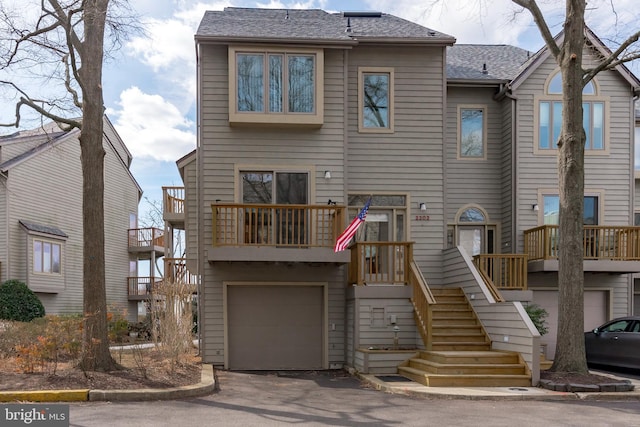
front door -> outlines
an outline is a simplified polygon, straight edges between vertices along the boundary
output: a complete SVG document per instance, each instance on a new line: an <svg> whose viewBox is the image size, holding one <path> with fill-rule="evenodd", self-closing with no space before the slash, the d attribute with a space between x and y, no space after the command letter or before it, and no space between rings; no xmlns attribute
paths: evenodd
<svg viewBox="0 0 640 427"><path fill-rule="evenodd" d="M365 261L363 266L365 275L365 281L374 282L395 283L403 280L404 253L401 247L392 243L404 239L404 230L403 215L394 214L394 210L381 210L371 209L365 218L365 222L362 226L363 231L359 240L365 244L364 248Z"/></svg>

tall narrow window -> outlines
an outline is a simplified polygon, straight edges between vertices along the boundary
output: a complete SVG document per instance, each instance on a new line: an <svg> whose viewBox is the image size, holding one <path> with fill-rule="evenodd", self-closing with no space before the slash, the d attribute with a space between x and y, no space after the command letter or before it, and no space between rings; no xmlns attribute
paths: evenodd
<svg viewBox="0 0 640 427"><path fill-rule="evenodd" d="M364 68L359 70L359 128L360 132L377 132L388 133L393 131L393 70L388 68Z"/></svg>
<svg viewBox="0 0 640 427"><path fill-rule="evenodd" d="M486 158L485 118L485 107L475 107L459 106L459 158L483 159Z"/></svg>

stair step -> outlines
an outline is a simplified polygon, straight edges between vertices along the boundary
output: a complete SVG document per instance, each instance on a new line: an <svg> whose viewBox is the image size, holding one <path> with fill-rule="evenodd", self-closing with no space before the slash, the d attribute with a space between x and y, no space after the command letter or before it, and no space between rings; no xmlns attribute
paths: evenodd
<svg viewBox="0 0 640 427"><path fill-rule="evenodd" d="M518 363L508 363L504 364L500 363L473 363L475 364L467 363L454 364L446 363L439 363L423 359L413 358L409 360L409 367L419 369L431 374L436 374L475 375L480 374L503 375L524 375L526 371L524 366Z"/></svg>
<svg viewBox="0 0 640 427"><path fill-rule="evenodd" d="M442 302L442 303L438 301L434 308L440 310L438 311L454 309L455 310L472 310L467 301L463 301L455 302L457 301L447 302Z"/></svg>
<svg viewBox="0 0 640 427"><path fill-rule="evenodd" d="M433 342L444 343L454 342L458 343L462 342L467 343L476 343L480 342L484 343L488 342L485 336L481 331L475 333L471 332L453 333L446 330L446 332L432 332Z"/></svg>
<svg viewBox="0 0 640 427"><path fill-rule="evenodd" d="M464 295L464 293L461 288L451 287L430 287L431 292L434 296L443 295Z"/></svg>
<svg viewBox="0 0 640 427"><path fill-rule="evenodd" d="M431 346L432 350L439 351L490 351L490 343L486 342L468 343L470 342L436 342L434 341Z"/></svg>
<svg viewBox="0 0 640 427"><path fill-rule="evenodd" d="M465 318L467 317L451 317L442 315L444 316L432 317L432 326L435 327L453 327L451 328L466 326L479 326L478 321L473 317Z"/></svg>
<svg viewBox="0 0 640 427"><path fill-rule="evenodd" d="M442 364L461 364L465 363L472 364L485 363L508 364L519 363L519 357L517 353L491 350L477 351L444 351L432 350L430 351L420 351L419 358Z"/></svg>
<svg viewBox="0 0 640 427"><path fill-rule="evenodd" d="M439 307L437 305L432 308L432 315L434 319L438 319L440 315L441 316L450 318L454 317L455 318L474 318L475 320L475 315L473 311L469 308L460 309L458 308L449 308Z"/></svg>
<svg viewBox="0 0 640 427"><path fill-rule="evenodd" d="M432 325L432 332L434 336L449 335L480 335L484 336L484 333L480 325L475 324L475 325Z"/></svg>
<svg viewBox="0 0 640 427"><path fill-rule="evenodd" d="M410 367L400 367L398 370L400 374L424 385L434 387L512 387L516 386L527 387L531 386L531 378L527 375L488 375L484 374L470 375L432 374Z"/></svg>
<svg viewBox="0 0 640 427"><path fill-rule="evenodd" d="M445 294L441 295L433 296L436 297L436 303L441 304L439 303L458 302L462 302L467 303L467 299L466 299L465 295L462 295Z"/></svg>

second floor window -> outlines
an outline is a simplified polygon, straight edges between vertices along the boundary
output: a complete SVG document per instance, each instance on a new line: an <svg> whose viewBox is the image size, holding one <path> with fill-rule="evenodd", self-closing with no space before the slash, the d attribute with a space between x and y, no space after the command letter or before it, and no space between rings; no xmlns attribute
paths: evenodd
<svg viewBox="0 0 640 427"><path fill-rule="evenodd" d="M393 131L393 69L384 67L359 68L359 132L389 133Z"/></svg>
<svg viewBox="0 0 640 427"><path fill-rule="evenodd" d="M459 106L458 110L459 124L458 142L459 150L458 157L461 159L486 159L485 115L485 108L482 106Z"/></svg>

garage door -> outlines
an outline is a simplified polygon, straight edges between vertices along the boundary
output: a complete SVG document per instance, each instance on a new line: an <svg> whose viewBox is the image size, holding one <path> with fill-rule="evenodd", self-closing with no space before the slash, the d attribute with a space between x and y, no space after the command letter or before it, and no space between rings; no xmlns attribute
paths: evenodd
<svg viewBox="0 0 640 427"><path fill-rule="evenodd" d="M541 343L547 343L547 352L546 357L552 360L555 354L555 349L557 337L558 309L558 291L533 291L533 302L545 309L549 314L546 320L549 332L541 338ZM585 290L584 295L584 325L585 331L595 328L608 320L607 311L608 304L607 299L608 291Z"/></svg>
<svg viewBox="0 0 640 427"><path fill-rule="evenodd" d="M228 286L227 303L229 369L244 370L323 369L323 286Z"/></svg>

